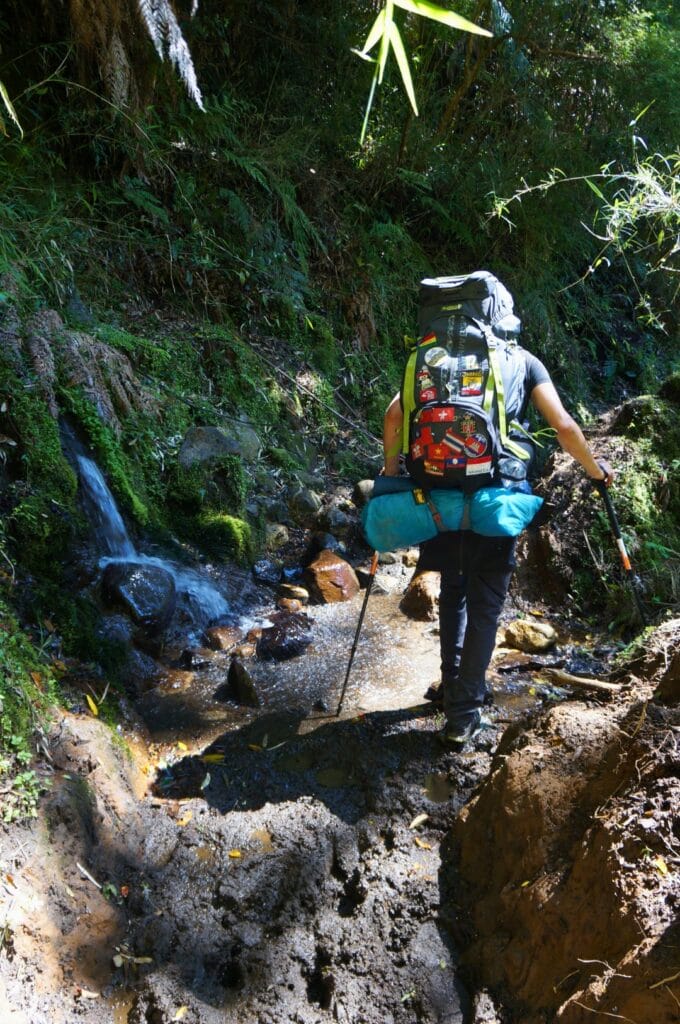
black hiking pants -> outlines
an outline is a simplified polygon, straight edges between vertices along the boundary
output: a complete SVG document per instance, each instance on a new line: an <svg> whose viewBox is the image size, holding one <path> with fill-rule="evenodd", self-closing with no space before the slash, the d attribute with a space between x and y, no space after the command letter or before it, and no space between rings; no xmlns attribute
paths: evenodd
<svg viewBox="0 0 680 1024"><path fill-rule="evenodd" d="M417 569L441 572L441 585L439 609L441 662L444 708L449 729L457 730L468 725L483 704L487 693L486 673L494 648L498 621L508 589L514 565L515 538L488 538L466 531L453 531L440 534L422 546Z"/></svg>

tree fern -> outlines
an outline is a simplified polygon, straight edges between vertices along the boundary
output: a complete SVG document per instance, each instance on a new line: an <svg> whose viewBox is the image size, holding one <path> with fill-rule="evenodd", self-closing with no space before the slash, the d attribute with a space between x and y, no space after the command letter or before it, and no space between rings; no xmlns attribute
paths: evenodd
<svg viewBox="0 0 680 1024"><path fill-rule="evenodd" d="M165 59L167 47L167 57L177 70L185 85L190 96L202 111L204 106L189 47L183 35L175 14L168 0L138 0L139 11L146 26L154 46L161 60ZM191 14L194 15L198 7L198 0L193 0Z"/></svg>

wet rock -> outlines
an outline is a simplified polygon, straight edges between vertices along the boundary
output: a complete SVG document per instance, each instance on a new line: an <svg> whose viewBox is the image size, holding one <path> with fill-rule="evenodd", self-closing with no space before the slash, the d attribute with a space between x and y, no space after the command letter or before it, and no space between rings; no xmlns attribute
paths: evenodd
<svg viewBox="0 0 680 1024"><path fill-rule="evenodd" d="M307 604L309 600L309 593L304 587L287 583L283 583L278 586L277 592L281 598L297 600L303 605Z"/></svg>
<svg viewBox="0 0 680 1024"><path fill-rule="evenodd" d="M346 555L346 548L344 544L330 533L325 531L318 531L312 534L305 556L304 560L307 565L314 561L319 554L324 550L336 553L342 555Z"/></svg>
<svg viewBox="0 0 680 1024"><path fill-rule="evenodd" d="M535 653L547 650L557 642L557 631L548 623L517 619L505 627L505 641L506 645L527 653Z"/></svg>
<svg viewBox="0 0 680 1024"><path fill-rule="evenodd" d="M183 468L188 468L194 465L209 462L227 455L237 455L247 461L256 462L262 446L259 438L255 431L245 423L232 421L228 428L209 426L194 426L186 434L179 452L178 461Z"/></svg>
<svg viewBox="0 0 680 1024"><path fill-rule="evenodd" d="M350 600L360 591L359 581L352 567L336 554L324 549L305 571L305 579L312 599L321 603L332 603Z"/></svg>
<svg viewBox="0 0 680 1024"><path fill-rule="evenodd" d="M195 679L195 674L190 671L186 671L178 669L168 669L164 674L162 680L157 685L156 690L160 693L165 694L183 692L189 689L192 685Z"/></svg>
<svg viewBox="0 0 680 1024"><path fill-rule="evenodd" d="M297 598L279 597L276 604L279 609L289 612L299 612L303 607L303 603Z"/></svg>
<svg viewBox="0 0 680 1024"><path fill-rule="evenodd" d="M106 565L102 579L102 592L105 600L111 604L124 607L133 620L151 631L157 631L168 625L176 606L177 597L174 579L168 571L157 565L133 562L117 562Z"/></svg>
<svg viewBox="0 0 680 1024"><path fill-rule="evenodd" d="M222 651L228 651L236 645L241 639L241 632L237 627L231 626L212 626L205 631L205 641L211 650Z"/></svg>
<svg viewBox="0 0 680 1024"><path fill-rule="evenodd" d="M419 549L416 547L414 548L410 548L402 552L401 557L402 564L407 567L416 567L420 553Z"/></svg>
<svg viewBox="0 0 680 1024"><path fill-rule="evenodd" d="M233 658L230 665L225 696L230 696L241 704L253 707L258 707L262 704L256 686L255 681L245 665L237 658Z"/></svg>
<svg viewBox="0 0 680 1024"><path fill-rule="evenodd" d="M281 578L281 568L272 559L262 559L255 563L252 568L253 576L260 582L273 586L279 583Z"/></svg>
<svg viewBox="0 0 680 1024"><path fill-rule="evenodd" d="M176 667L186 670L195 670L206 667L210 664L213 651L207 651L202 648L186 648L181 654L178 660Z"/></svg>
<svg viewBox="0 0 680 1024"><path fill-rule="evenodd" d="M356 506L360 508L364 506L373 497L374 483L374 479L366 479L357 482L353 491L352 498Z"/></svg>
<svg viewBox="0 0 680 1024"><path fill-rule="evenodd" d="M253 642L246 642L235 647L231 653L235 657L241 660L245 660L254 657L256 653L256 644Z"/></svg>
<svg viewBox="0 0 680 1024"><path fill-rule="evenodd" d="M157 664L151 656L132 647L127 653L124 663L120 671L120 680L127 693L133 697L141 694L156 686L158 682L159 669Z"/></svg>
<svg viewBox="0 0 680 1024"><path fill-rule="evenodd" d="M472 1024L501 1024L501 1022L492 999L490 995L485 990L477 993L474 1000Z"/></svg>
<svg viewBox="0 0 680 1024"><path fill-rule="evenodd" d="M322 504L321 498L319 494L309 488L302 486L291 488L288 493L288 503L291 514L295 521L303 523L308 522L315 517L321 508Z"/></svg>
<svg viewBox="0 0 680 1024"><path fill-rule="evenodd" d="M379 564L384 565L398 565L401 560L399 555L393 552L385 551L387 552L380 552L379 557Z"/></svg>
<svg viewBox="0 0 680 1024"><path fill-rule="evenodd" d="M400 610L410 618L420 621L436 621L438 614L438 608L440 585L440 573L427 571L414 574L400 603Z"/></svg>
<svg viewBox="0 0 680 1024"><path fill-rule="evenodd" d="M290 538L288 529L283 523L268 523L265 528L265 546L267 550L274 551L288 543Z"/></svg>
<svg viewBox="0 0 680 1024"><path fill-rule="evenodd" d="M321 511L318 516L318 523L322 528L340 536L346 536L349 532L354 522L347 511L337 505L331 505L330 507Z"/></svg>
<svg viewBox="0 0 680 1024"><path fill-rule="evenodd" d="M261 635L257 642L256 652L258 657L264 660L284 661L302 654L312 641L312 635L309 629L313 621L306 614L299 612L279 612L272 616L273 625L262 630Z"/></svg>
<svg viewBox="0 0 680 1024"><path fill-rule="evenodd" d="M385 595L392 592L389 579L387 576L376 573L371 584L371 593ZM357 568L356 573L360 583L361 588L365 589L371 577L371 572L367 569Z"/></svg>

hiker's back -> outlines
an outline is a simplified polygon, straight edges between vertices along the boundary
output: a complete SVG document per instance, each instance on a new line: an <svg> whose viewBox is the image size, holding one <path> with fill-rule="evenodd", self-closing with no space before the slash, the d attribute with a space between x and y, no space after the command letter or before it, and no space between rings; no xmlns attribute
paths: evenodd
<svg viewBox="0 0 680 1024"><path fill-rule="evenodd" d="M419 342L410 355L404 375L401 396L404 415L403 452L410 475L424 487L459 487L468 492L501 482L501 469L507 458L524 461L527 453L508 436L510 423L524 407L526 369L523 350L517 345L521 325L513 311L512 296L490 272L478 271L470 275L426 279L421 282L419 313Z"/></svg>

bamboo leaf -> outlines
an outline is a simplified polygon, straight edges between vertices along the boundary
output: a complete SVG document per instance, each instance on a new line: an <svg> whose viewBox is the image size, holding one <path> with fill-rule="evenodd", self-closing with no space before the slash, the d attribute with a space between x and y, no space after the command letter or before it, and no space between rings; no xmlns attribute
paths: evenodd
<svg viewBox="0 0 680 1024"><path fill-rule="evenodd" d="M413 83L407 56L400 33L396 24L392 21L389 27L390 37L390 41L393 48L404 86L414 112L418 117L418 111Z"/></svg>
<svg viewBox="0 0 680 1024"><path fill-rule="evenodd" d="M444 8L427 0L392 0L395 4L406 11L423 16L452 28L492 38L493 33L476 25L460 15Z"/></svg>
<svg viewBox="0 0 680 1024"><path fill-rule="evenodd" d="M601 190L587 177L584 179L593 192L603 201L607 201L605 197Z"/></svg>
<svg viewBox="0 0 680 1024"><path fill-rule="evenodd" d="M371 29L364 45L359 55L365 58L370 51L380 39L383 35L385 28L385 9L383 8L379 13Z"/></svg>
<svg viewBox="0 0 680 1024"><path fill-rule="evenodd" d="M387 0L386 5L384 9L385 15L384 29L381 40L378 61L378 84L382 84L385 69L390 45L391 27L393 23L393 0Z"/></svg>
<svg viewBox="0 0 680 1024"><path fill-rule="evenodd" d="M18 129L23 140L24 133L15 110L4 83L0 80L0 96L10 117Z"/></svg>

